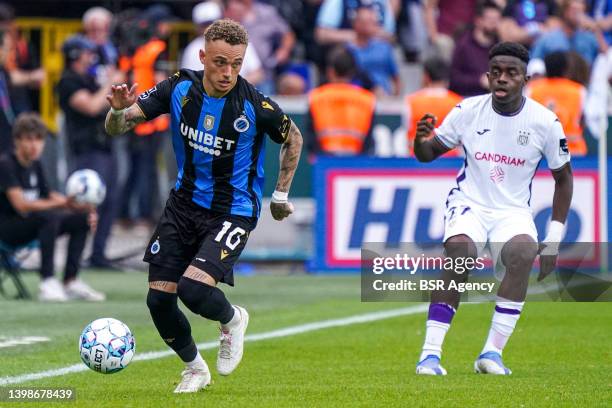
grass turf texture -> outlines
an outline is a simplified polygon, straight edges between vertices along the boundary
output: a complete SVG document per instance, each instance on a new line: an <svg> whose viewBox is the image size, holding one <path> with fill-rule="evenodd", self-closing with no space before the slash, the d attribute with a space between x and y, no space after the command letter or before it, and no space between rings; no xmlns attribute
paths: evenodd
<svg viewBox="0 0 612 408"><path fill-rule="evenodd" d="M420 377L413 373L423 340L425 315L421 313L362 324L320 330L283 338L247 343L244 358L239 368L229 377L221 377L214 372L216 349L202 352L213 373L213 385L205 391L194 395L173 395L173 391L183 365L174 356L148 361L134 361L125 371L111 375L103 375L89 371L14 385L9 387L72 387L76 389L76 402L52 403L53 407L102 407L213 406L217 407L256 406L459 406L481 407L552 406L607 406L612 398L610 335L612 324L612 303L528 303L505 352L505 362L515 373L509 377L475 375L472 366L488 332L492 310L492 303L466 305L460 308L445 342L443 364L450 374L446 377ZM0 349L0 377L13 376L72 365L80 362L77 350L78 335L86 324L99 317L115 317L127 323L136 337L138 353L166 349L154 328L145 305L146 274L98 273L87 273L85 279L108 294L108 301L98 304L84 303L50 304L0 300L0 336L49 336L50 342ZM407 306L400 303L360 303L359 298L359 279L355 276L314 277L310 276L274 277L273 276L238 277L236 289L225 288L231 301L247 307L252 317L248 333L259 333L289 326ZM216 340L217 333L215 325L187 312L196 342ZM37 277L28 273L25 281L35 294ZM0 401L0 406L19 406L24 404Z"/></svg>

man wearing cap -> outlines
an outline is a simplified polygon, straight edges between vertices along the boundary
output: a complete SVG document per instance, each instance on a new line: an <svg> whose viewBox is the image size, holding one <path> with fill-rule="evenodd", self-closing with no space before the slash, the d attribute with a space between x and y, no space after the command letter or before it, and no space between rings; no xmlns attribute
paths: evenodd
<svg viewBox="0 0 612 408"><path fill-rule="evenodd" d="M99 85L89 72L94 60L95 45L83 35L76 35L66 40L62 47L64 59L64 70L57 88L60 105L65 115L65 132L69 152L73 160L73 167L77 169L90 168L99 173L107 188L107 194L103 203L98 207L99 215L99 224L94 237L92 256L90 260L91 266L103 268L113 267L105 255L106 242L110 233L115 213L116 200L115 196L117 173L111 138L106 133L104 129L105 112L110 108L105 96L110 92L111 84L123 82L124 78L122 73L116 72L103 83Z"/></svg>
<svg viewBox="0 0 612 408"><path fill-rule="evenodd" d="M223 12L220 5L214 1L206 1L196 5L192 12L192 18L197 30L197 37L189 43L183 52L180 69L202 70L203 66L199 58L199 50L203 48L204 44L204 39L203 35L206 28L216 20L223 18ZM252 84L256 85L264 79L264 73L261 62L253 46L249 42L241 70L240 75Z"/></svg>

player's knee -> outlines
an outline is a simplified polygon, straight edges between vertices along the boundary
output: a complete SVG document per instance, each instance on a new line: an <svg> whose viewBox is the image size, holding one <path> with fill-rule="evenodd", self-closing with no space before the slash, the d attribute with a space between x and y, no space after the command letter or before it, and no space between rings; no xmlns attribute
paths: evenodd
<svg viewBox="0 0 612 408"><path fill-rule="evenodd" d="M444 244L446 256L452 258L476 258L478 253L476 246L472 239L467 236L468 235L457 235L450 238Z"/></svg>
<svg viewBox="0 0 612 408"><path fill-rule="evenodd" d="M233 313L231 306L220 289L194 280L182 277L179 282L177 290L178 296L186 307L194 313L198 314L208 319L218 321L228 321L227 315ZM231 315L228 317L231 319Z"/></svg>
<svg viewBox="0 0 612 408"><path fill-rule="evenodd" d="M504 263L509 269L522 268L530 268L532 265L537 255L538 247L534 241L533 243L522 243L511 248L504 254L505 256L503 259Z"/></svg>
<svg viewBox="0 0 612 408"><path fill-rule="evenodd" d="M153 289L149 289L146 301L147 306L149 309L151 314L153 315L165 312L172 309L177 306L177 295L173 293L168 293Z"/></svg>

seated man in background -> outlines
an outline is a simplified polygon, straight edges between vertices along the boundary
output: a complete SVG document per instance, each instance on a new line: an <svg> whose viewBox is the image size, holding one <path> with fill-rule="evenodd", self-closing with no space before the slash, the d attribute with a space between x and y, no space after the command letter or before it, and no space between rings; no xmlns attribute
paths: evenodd
<svg viewBox="0 0 612 408"><path fill-rule="evenodd" d="M457 94L448 89L450 66L442 57L431 57L424 61L423 68L424 68L423 83L424 87L418 91L406 96L406 107L404 114L403 122L407 130L407 138L409 146L410 156L414 158L414 144L417 126L418 121L427 113L433 114L437 119L441 123L449 112L464 99ZM459 154L458 149L453 149L445 153L443 157L453 157Z"/></svg>
<svg viewBox="0 0 612 408"><path fill-rule="evenodd" d="M65 301L71 299L80 299L92 301L101 301L105 299L105 295L94 290L78 278L80 263L89 228L95 226L97 219L95 211L87 206L77 204L71 199L49 189L41 164L39 160L44 149L47 130L38 115L33 113L23 113L18 116L13 127L15 151L0 158L0 241L6 245L18 247L37 239L40 243L41 257L41 278L39 298L42 301ZM69 234L69 239L63 285L54 277L54 258L56 237L63 234Z"/></svg>

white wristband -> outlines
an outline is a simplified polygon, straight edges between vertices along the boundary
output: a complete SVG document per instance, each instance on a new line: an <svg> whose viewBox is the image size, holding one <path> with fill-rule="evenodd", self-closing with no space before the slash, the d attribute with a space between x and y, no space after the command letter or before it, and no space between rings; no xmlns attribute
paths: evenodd
<svg viewBox="0 0 612 408"><path fill-rule="evenodd" d="M111 105L110 111L112 115L120 115L124 113L126 109L127 108L121 109L120 110L114 109Z"/></svg>
<svg viewBox="0 0 612 408"><path fill-rule="evenodd" d="M288 200L288 192L283 192L275 190L272 195L272 202L279 203L286 203Z"/></svg>
<svg viewBox="0 0 612 408"><path fill-rule="evenodd" d="M549 226L548 232L543 242L558 243L562 241L565 225L558 221L552 220Z"/></svg>
<svg viewBox="0 0 612 408"><path fill-rule="evenodd" d="M542 243L546 244L545 248L541 251L540 255L549 255L553 256L558 254L559 246L561 241L563 237L563 233L565 226L561 222L553 220L550 224L547 235Z"/></svg>

